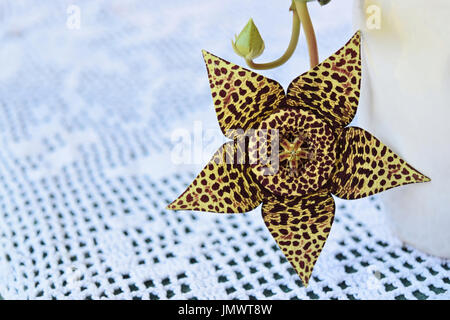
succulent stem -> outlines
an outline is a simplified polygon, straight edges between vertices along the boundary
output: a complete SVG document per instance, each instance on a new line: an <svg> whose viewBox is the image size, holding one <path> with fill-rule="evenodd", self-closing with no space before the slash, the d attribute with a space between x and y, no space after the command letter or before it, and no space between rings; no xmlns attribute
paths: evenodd
<svg viewBox="0 0 450 320"><path fill-rule="evenodd" d="M297 13L298 13L299 18L302 22L304 32L306 37L308 48L311 68L315 67L319 62L317 43L315 34L312 22L309 13L307 5L307 1L303 0L294 0Z"/></svg>
<svg viewBox="0 0 450 320"><path fill-rule="evenodd" d="M293 11L293 19L292 32L290 42L288 47L284 54L278 59L272 62L259 64L260 63L254 63L251 59L246 59L246 62L249 67L253 69L262 70L272 69L282 65L283 64L288 61L295 51L299 40L301 19L299 13L298 15L295 6L291 6L291 10Z"/></svg>

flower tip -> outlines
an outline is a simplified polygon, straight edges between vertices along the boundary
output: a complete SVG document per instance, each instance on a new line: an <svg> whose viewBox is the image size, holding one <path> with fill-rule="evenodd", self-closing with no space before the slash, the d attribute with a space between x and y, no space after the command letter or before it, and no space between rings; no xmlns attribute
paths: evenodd
<svg viewBox="0 0 450 320"><path fill-rule="evenodd" d="M204 59L206 59L208 55L209 55L211 54L207 51L203 49L201 51Z"/></svg>
<svg viewBox="0 0 450 320"><path fill-rule="evenodd" d="M303 275L305 276L300 276L300 277L302 281L302 285L303 283L304 288L307 288L309 284L309 280L310 276L308 275Z"/></svg>

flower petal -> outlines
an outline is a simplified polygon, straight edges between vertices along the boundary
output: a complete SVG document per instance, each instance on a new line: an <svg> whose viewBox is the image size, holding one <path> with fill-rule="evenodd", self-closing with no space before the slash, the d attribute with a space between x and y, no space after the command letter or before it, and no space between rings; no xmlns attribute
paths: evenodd
<svg viewBox="0 0 450 320"><path fill-rule="evenodd" d="M264 200L262 210L263 218L267 227L285 256L299 275L304 285L307 286L311 274L316 261L324 245L329 233L334 219L335 205L333 199L327 190L323 190L305 197L279 198L272 197Z"/></svg>
<svg viewBox="0 0 450 320"><path fill-rule="evenodd" d="M262 198L262 194L258 185L254 182L252 174L247 166L243 164L239 164L237 157L237 144L233 142L228 142L221 147L214 155L212 159L191 184L183 194L170 204L167 208L171 210L185 210L202 211L222 213L244 213L252 210L261 204Z"/></svg>
<svg viewBox="0 0 450 320"><path fill-rule="evenodd" d="M290 84L287 94L287 105L301 107L312 110L322 118L325 118L334 127L344 127L350 123L354 117L357 109L360 94L361 72L360 37L359 30L348 42L346 45L320 64L297 78Z"/></svg>
<svg viewBox="0 0 450 320"><path fill-rule="evenodd" d="M250 128L256 128L259 122L274 111L285 98L284 90L279 83L263 76L217 57L208 52L202 51L207 68L212 95L220 127L224 135L232 139L238 134L232 130L241 130L245 131Z"/></svg>
<svg viewBox="0 0 450 320"><path fill-rule="evenodd" d="M412 167L370 133L360 128L354 127L349 127L344 129L338 141L336 166L331 179L331 189L332 193L341 198L348 199L357 199L372 195L395 187L413 183L417 183L430 181L431 180Z"/></svg>

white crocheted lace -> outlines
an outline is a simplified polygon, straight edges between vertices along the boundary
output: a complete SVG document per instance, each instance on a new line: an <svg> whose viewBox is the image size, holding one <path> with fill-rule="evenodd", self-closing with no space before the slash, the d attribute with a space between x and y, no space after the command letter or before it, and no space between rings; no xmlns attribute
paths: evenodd
<svg viewBox="0 0 450 320"><path fill-rule="evenodd" d="M169 212L164 207L182 192L213 152L193 166L171 165L171 132L181 126L190 130L198 119L220 137L200 50L204 48L234 62L243 63L232 51L230 39L253 16L268 45L263 59L275 58L287 44L290 28L286 8L277 8L272 0L244 1L179 0L163 1L73 1L80 10L80 30L67 27L68 9L72 1L42 2L10 0L0 3L1 62L0 75L0 295L7 299L277 299L448 299L450 295L450 268L448 261L427 255L401 243L388 229L382 204L378 198L344 202L338 199L336 217L329 239L316 265L308 289L304 287L264 226L259 208L248 214L225 215L189 212ZM313 9L322 57L331 54L351 36L351 1L332 1L327 10L335 12L332 19L318 7ZM282 68L263 73L285 85L308 67L306 49L300 44L297 55Z"/></svg>

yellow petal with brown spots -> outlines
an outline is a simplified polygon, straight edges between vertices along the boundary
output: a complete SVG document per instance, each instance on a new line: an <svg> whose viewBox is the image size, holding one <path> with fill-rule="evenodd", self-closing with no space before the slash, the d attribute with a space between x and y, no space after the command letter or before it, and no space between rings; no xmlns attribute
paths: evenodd
<svg viewBox="0 0 450 320"><path fill-rule="evenodd" d="M345 46L320 64L297 78L290 84L287 94L287 105L301 107L312 110L320 117L325 119L334 127L344 127L350 123L354 117L357 109L360 94L361 72L360 33L359 30L348 42Z"/></svg>
<svg viewBox="0 0 450 320"><path fill-rule="evenodd" d="M228 142L221 147L214 155L212 159L200 173L183 194L170 204L167 208L171 210L186 210L201 211L223 213L242 213L250 211L259 206L262 200L262 194L258 185L254 182L252 174L248 166L243 164L243 154L237 152L238 143Z"/></svg>
<svg viewBox="0 0 450 320"><path fill-rule="evenodd" d="M430 179L412 167L376 138L368 132L360 128L354 127L349 127L344 129L338 141L336 167L331 179L331 189L332 193L341 198L348 199L357 199L372 195L395 187L413 183L428 182Z"/></svg>
<svg viewBox="0 0 450 320"><path fill-rule="evenodd" d="M251 128L256 128L259 122L273 112L285 98L284 90L279 83L256 73L215 56L203 50L203 54L207 69L211 91L216 112L220 127L225 136L232 138L237 135L236 130L241 130L245 131Z"/></svg>
<svg viewBox="0 0 450 320"><path fill-rule="evenodd" d="M305 197L281 198L270 197L263 200L262 212L264 221L269 231L272 235L285 256L299 275L304 285L307 286L314 266L324 245L330 231L334 218L335 204L333 199L327 190L322 190Z"/></svg>

